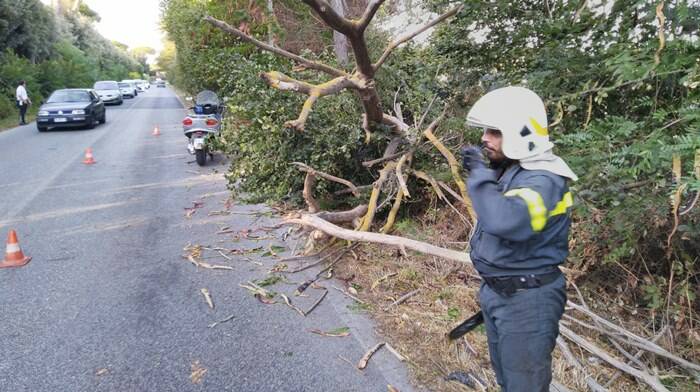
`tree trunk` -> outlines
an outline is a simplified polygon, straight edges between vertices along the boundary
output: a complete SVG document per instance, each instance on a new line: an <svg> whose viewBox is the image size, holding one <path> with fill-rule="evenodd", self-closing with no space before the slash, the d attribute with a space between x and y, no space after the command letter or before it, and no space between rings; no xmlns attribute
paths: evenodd
<svg viewBox="0 0 700 392"><path fill-rule="evenodd" d="M347 37L343 34L335 30L334 31L333 35L334 41L334 49L337 59L340 64L344 66L348 64L348 46ZM331 6L336 13L342 17L345 17L345 0L331 0Z"/></svg>
<svg viewBox="0 0 700 392"><path fill-rule="evenodd" d="M274 20L274 13L273 0L267 0L267 9L270 19L268 22L268 43L270 46L274 46L274 38L272 21Z"/></svg>

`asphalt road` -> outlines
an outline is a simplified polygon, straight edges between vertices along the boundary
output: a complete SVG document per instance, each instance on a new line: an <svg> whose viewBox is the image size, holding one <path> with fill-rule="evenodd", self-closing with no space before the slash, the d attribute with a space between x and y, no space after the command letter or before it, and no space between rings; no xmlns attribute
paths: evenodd
<svg viewBox="0 0 700 392"><path fill-rule="evenodd" d="M315 311L305 319L284 304L264 305L238 284L265 277L275 258L252 254L227 260L210 251L204 254L208 263L233 265L234 271L198 269L181 256L189 243L248 250L273 243L292 249L294 240L283 241L281 231L271 233L274 239L262 240L251 238L234 241L233 234L215 234L226 225L235 233L249 228L260 237L268 234L254 230L271 223L275 218L245 212L260 212L266 207L234 204L231 215L208 214L223 210L228 194L225 180L226 162L220 157L205 168L199 168L187 153L180 125L185 110L170 89L154 88L121 106L108 106L107 123L92 130L57 130L39 134L34 123L0 133L0 234L3 244L9 228L17 229L23 251L34 259L24 268L0 270L0 391L386 391L388 383L403 391L409 390L406 368L384 349L374 356L366 370L360 371L346 361L356 364L367 349L380 340L366 316L351 309L349 300L333 289ZM279 283L271 289L288 295L303 309L311 305L321 290L308 289L309 297L291 297L296 285ZM341 339L310 334L309 329L329 330L349 326L352 335ZM82 164L86 147L92 147L97 164ZM209 309L201 293L207 287L213 298L215 309ZM195 200L203 204L190 218L184 216ZM234 319L211 328L207 325L232 315ZM159 125L162 136L151 136L154 125ZM290 276L291 282L302 282L306 276Z"/></svg>

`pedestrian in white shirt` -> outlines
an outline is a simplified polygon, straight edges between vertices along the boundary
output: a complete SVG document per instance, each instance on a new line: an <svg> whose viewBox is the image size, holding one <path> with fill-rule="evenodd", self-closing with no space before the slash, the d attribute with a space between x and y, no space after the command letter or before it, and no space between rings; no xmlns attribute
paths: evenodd
<svg viewBox="0 0 700 392"><path fill-rule="evenodd" d="M29 98L25 87L26 83L24 80L21 80L16 90L16 95L17 107L19 108L20 116L20 121L19 125L25 125L26 123L25 117L28 107L31 103L31 100Z"/></svg>

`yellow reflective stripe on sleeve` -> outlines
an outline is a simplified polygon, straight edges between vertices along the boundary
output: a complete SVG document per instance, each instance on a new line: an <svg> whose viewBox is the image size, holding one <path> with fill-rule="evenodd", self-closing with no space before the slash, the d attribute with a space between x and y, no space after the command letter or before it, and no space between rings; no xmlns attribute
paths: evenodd
<svg viewBox="0 0 700 392"><path fill-rule="evenodd" d="M559 201L553 210L549 213L549 217L558 215L565 214L569 208L573 206L573 198L571 192L566 192L561 201Z"/></svg>
<svg viewBox="0 0 700 392"><path fill-rule="evenodd" d="M526 203L530 216L532 229L536 232L539 232L543 230L547 222L547 210L540 194L529 188L512 189L504 194L508 197L517 196L523 199Z"/></svg>

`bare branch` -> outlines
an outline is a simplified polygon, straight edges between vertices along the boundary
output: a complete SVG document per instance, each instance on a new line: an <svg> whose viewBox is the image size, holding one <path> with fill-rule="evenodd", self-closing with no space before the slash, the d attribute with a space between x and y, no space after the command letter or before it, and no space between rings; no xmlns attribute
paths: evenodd
<svg viewBox="0 0 700 392"><path fill-rule="evenodd" d="M359 33L363 33L375 15L378 10L384 2L386 0L371 0L368 5L362 17L356 23L357 28Z"/></svg>
<svg viewBox="0 0 700 392"><path fill-rule="evenodd" d="M294 79L276 71L262 73L261 76L270 86L281 90L292 91L309 94L309 95L297 119L285 122L286 127L294 128L300 131L304 130L306 121L312 110L314 104L319 97L336 94L347 88L356 87L356 85L350 78L342 76L321 84L315 85Z"/></svg>
<svg viewBox="0 0 700 392"><path fill-rule="evenodd" d="M261 49L295 61L299 63L303 64L309 68L324 72L333 76L349 76L346 72L324 64L306 59L302 57L287 51L267 44L254 38L231 26L225 22L217 19L207 15L203 20L222 30L243 40L256 46Z"/></svg>
<svg viewBox="0 0 700 392"><path fill-rule="evenodd" d="M425 181L430 184L437 195L441 200L447 200L439 185L435 179L426 173L422 171L417 170L413 170L411 173L415 175L416 177L421 179Z"/></svg>
<svg viewBox="0 0 700 392"><path fill-rule="evenodd" d="M623 335L629 339L627 343L636 347L642 348L650 352L668 359L675 362L684 368L695 373L700 372L700 365L690 362L671 353L649 340L640 337L625 329L620 327L587 309L582 306L571 301L567 301L567 306L575 309L587 315L598 322L605 327Z"/></svg>
<svg viewBox="0 0 700 392"><path fill-rule="evenodd" d="M331 223L342 223L351 222L356 219L361 217L366 214L368 207L365 203L347 211L335 211L331 212L325 211L316 214L316 216L322 219Z"/></svg>
<svg viewBox="0 0 700 392"><path fill-rule="evenodd" d="M395 159L400 157L406 154L408 152L404 151L398 153L392 154L384 157L369 161L366 161L362 163L363 166L369 168L378 163L382 163L382 162Z"/></svg>
<svg viewBox="0 0 700 392"><path fill-rule="evenodd" d="M347 36L353 36L356 32L356 27L351 21L339 15L327 1L323 0L301 0L306 4L310 6L322 19L329 27Z"/></svg>
<svg viewBox="0 0 700 392"><path fill-rule="evenodd" d="M396 197L386 221L384 226L378 231L381 233L388 233L394 225L396 217L402 203L403 197L403 192L400 188L397 193Z"/></svg>
<svg viewBox="0 0 700 392"><path fill-rule="evenodd" d="M282 91L292 91L306 94L310 94L316 85L306 82L297 80L277 71L271 71L269 72L261 73L260 76L269 86Z"/></svg>
<svg viewBox="0 0 700 392"><path fill-rule="evenodd" d="M320 206L318 202L313 195L314 189L315 189L316 179L314 172L307 172L304 182L304 187L302 193L304 199L307 204L309 213L315 213L320 210Z"/></svg>
<svg viewBox="0 0 700 392"><path fill-rule="evenodd" d="M413 250L422 253L428 254L446 259L467 263L472 263L469 255L463 250L455 250L438 247L427 243L397 236L376 233L355 231L342 228L334 225L316 216L310 215L304 215L299 218L285 219L284 223L289 224L300 224L306 226L310 226L327 233L332 236L351 241L358 241L383 244Z"/></svg>
<svg viewBox="0 0 700 392"><path fill-rule="evenodd" d="M382 123L383 123L392 127L400 133L406 135L410 127L405 123L398 118L394 116L387 114L383 114Z"/></svg>
<svg viewBox="0 0 700 392"><path fill-rule="evenodd" d="M473 209L471 201L467 194L466 187L460 173L459 165L453 154L445 147L443 143L434 136L433 132L440 120L444 117L445 113L443 112L441 116L430 124L428 128L422 133L442 154L448 161L454 180L457 184L462 198L473 223L476 221L476 215Z"/></svg>
<svg viewBox="0 0 700 392"><path fill-rule="evenodd" d="M458 5L422 27L412 32L406 34L393 41L389 44L380 58L373 66L375 73L386 60L393 50L397 47L432 27L451 17L458 13L463 7L463 5Z"/></svg>
<svg viewBox="0 0 700 392"><path fill-rule="evenodd" d="M385 166L380 172L379 178L375 181L373 185L373 189L371 194L367 213L365 215L359 228L359 231L367 231L371 227L377 208L377 202L383 185L387 177L389 172L397 165L393 162L388 162Z"/></svg>
<svg viewBox="0 0 700 392"><path fill-rule="evenodd" d="M609 354L584 338L576 334L565 326L559 325L560 334L571 340L581 347L595 355L620 370L631 375L650 386L654 390L658 392L668 392L668 389L662 384L658 378L650 374L641 371L632 367L613 357Z"/></svg>
<svg viewBox="0 0 700 392"><path fill-rule="evenodd" d="M407 153L400 158L396 166L395 170L400 189L406 198L410 198L410 195L406 185L404 177L402 173L402 168L405 163L412 158L412 153Z"/></svg>
<svg viewBox="0 0 700 392"><path fill-rule="evenodd" d="M358 188L351 182L347 180L325 173L312 168L305 164L300 162L292 162L292 164L297 166L300 170L308 173L312 173L327 180L335 182L347 186L354 196L358 196L359 194Z"/></svg>
<svg viewBox="0 0 700 392"><path fill-rule="evenodd" d="M312 92L309 96L305 102L300 113L298 118L294 120L286 121L283 125L288 128L293 128L299 131L303 131L305 127L305 124L310 114L314 104L319 97L319 94L316 92Z"/></svg>

